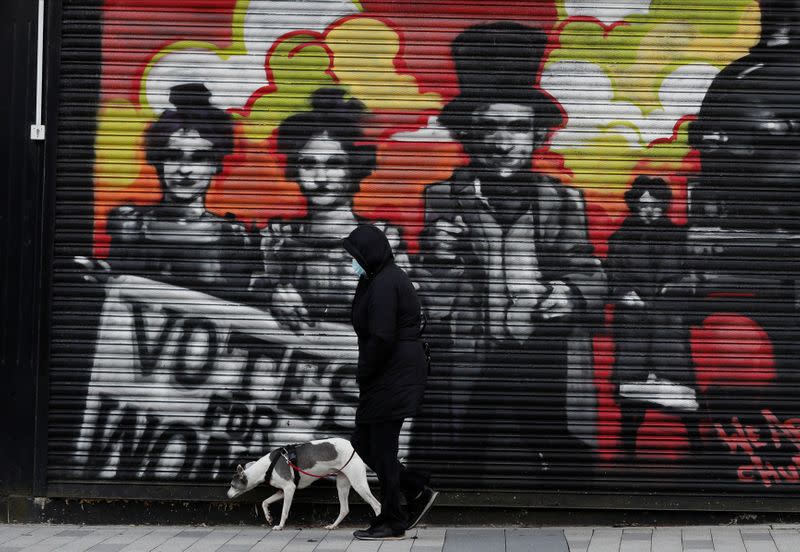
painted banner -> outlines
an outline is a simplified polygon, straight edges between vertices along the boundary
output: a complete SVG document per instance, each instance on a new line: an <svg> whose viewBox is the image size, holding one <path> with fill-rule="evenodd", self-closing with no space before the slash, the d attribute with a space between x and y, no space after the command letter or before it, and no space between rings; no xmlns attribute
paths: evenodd
<svg viewBox="0 0 800 552"><path fill-rule="evenodd" d="M130 275L119 275L108 281L78 453L85 458L84 471L95 477L208 479L228 476L237 459L261 457L273 443L299 442L324 436L347 435L352 431L357 392L354 375L356 345L349 329L336 324L321 325L313 335L302 335L284 331L270 314L242 305L227 302L202 293Z"/></svg>

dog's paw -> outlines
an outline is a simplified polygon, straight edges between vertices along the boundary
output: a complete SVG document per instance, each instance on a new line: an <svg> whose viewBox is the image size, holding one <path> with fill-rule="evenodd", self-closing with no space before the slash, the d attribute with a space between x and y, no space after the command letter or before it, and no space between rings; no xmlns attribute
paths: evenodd
<svg viewBox="0 0 800 552"><path fill-rule="evenodd" d="M272 527L272 530L276 531L280 531L283 530L284 526L282 525L276 525Z"/></svg>
<svg viewBox="0 0 800 552"><path fill-rule="evenodd" d="M329 524L324 527L324 529L329 530L333 530L337 529L338 525L339 524Z"/></svg>

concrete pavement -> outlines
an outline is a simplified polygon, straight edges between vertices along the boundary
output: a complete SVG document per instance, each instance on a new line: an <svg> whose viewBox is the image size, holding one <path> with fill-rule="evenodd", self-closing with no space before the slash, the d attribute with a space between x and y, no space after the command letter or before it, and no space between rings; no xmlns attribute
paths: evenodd
<svg viewBox="0 0 800 552"><path fill-rule="evenodd" d="M570 527L566 528L424 527L409 532L405 540L381 542L357 541L352 538L353 527L343 527L335 531L313 528L290 528L279 532L253 526L132 526L120 525L0 524L0 552L247 552L563 552L800 552L800 524L657 527Z"/></svg>

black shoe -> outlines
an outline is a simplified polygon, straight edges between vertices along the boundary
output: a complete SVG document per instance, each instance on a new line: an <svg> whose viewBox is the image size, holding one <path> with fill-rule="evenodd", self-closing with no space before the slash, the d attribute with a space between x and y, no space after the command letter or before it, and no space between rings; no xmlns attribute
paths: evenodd
<svg viewBox="0 0 800 552"><path fill-rule="evenodd" d="M426 486L420 494L408 504L408 518L409 524L407 529L413 529L421 520L431 507L439 493Z"/></svg>
<svg viewBox="0 0 800 552"><path fill-rule="evenodd" d="M400 540L405 538L405 532L402 530L394 530L389 526L385 524L377 525L364 530L356 530L353 534L356 539L363 540Z"/></svg>

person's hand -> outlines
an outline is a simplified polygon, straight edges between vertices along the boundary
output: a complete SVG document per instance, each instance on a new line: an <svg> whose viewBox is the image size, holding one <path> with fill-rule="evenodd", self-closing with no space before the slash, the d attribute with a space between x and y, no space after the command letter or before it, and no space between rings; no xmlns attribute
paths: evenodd
<svg viewBox="0 0 800 552"><path fill-rule="evenodd" d="M624 306L636 308L641 308L645 307L645 303L638 294L634 291L628 291L622 298L622 302Z"/></svg>
<svg viewBox="0 0 800 552"><path fill-rule="evenodd" d="M572 295L569 286L563 282L556 281L550 283L552 289L549 293L542 301L539 308L542 314L542 319L547 320L560 318L570 314L573 309Z"/></svg>
<svg viewBox="0 0 800 552"><path fill-rule="evenodd" d="M94 283L105 284L110 276L112 271L109 263L101 259L94 259L83 256L74 256L73 261L82 273L81 276L84 281Z"/></svg>
<svg viewBox="0 0 800 552"><path fill-rule="evenodd" d="M509 286L510 295L510 304L506 311L506 331L520 342L529 339L535 330L540 313L539 308L541 302L548 290L547 286L539 283L522 285Z"/></svg>
<svg viewBox="0 0 800 552"><path fill-rule="evenodd" d="M467 232L467 225L461 215L457 215L454 219L450 220L446 219L440 219L435 222L433 227L432 252L433 256L443 259L453 259L456 254L458 239Z"/></svg>
<svg viewBox="0 0 800 552"><path fill-rule="evenodd" d="M543 284L538 282L533 283L529 282L523 284L517 283L508 285L509 296L510 300L509 313L514 312L513 316L516 322L527 325L534 324L539 311L540 303L547 294L549 288Z"/></svg>
<svg viewBox="0 0 800 552"><path fill-rule="evenodd" d="M277 319L287 323L292 331L304 330L314 327L314 322L309 320L309 313L299 292L292 286L288 284L281 284L276 287L272 295L271 310Z"/></svg>

